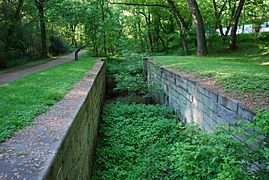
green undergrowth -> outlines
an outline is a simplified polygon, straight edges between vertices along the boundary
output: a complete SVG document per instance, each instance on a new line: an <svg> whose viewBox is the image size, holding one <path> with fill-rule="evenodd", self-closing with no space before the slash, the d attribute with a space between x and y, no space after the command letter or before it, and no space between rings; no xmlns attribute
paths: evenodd
<svg viewBox="0 0 269 180"><path fill-rule="evenodd" d="M112 58L108 59L107 63L108 65L108 77L113 80L116 85L115 86L113 90L114 93L122 99L126 100L130 102L132 101L135 102L143 102L150 101L150 96L154 93L158 93L156 87L158 87L154 84L148 83L145 76L144 75L144 70L143 55L135 54L129 54L125 56L127 57L119 58ZM155 86L154 88L152 87Z"/></svg>
<svg viewBox="0 0 269 180"><path fill-rule="evenodd" d="M100 128L97 148L95 165L92 179L190 179L246 179L259 178L254 172L251 172L248 168L254 158L246 146L233 139L229 138L223 134L209 134L201 131L197 128L189 126L183 126L167 107L160 105L130 104L116 102L105 105L103 116L103 121Z"/></svg>
<svg viewBox="0 0 269 180"><path fill-rule="evenodd" d="M240 135L245 132L243 128L236 131L227 131L227 127L215 133L209 133L203 132L193 125L182 125L179 120L170 109L162 105L157 104L148 100L153 94L155 97L160 89L155 89L150 86L139 86L142 82L147 84L146 78L142 78L140 82L133 78L142 73L141 56L131 56L131 58L111 59L107 60L109 77L115 82L114 93L114 97L107 102L104 108L102 121L99 130L99 134L96 152L96 159L91 179L97 180L98 179L164 179L263 179L266 177L264 169L269 169L268 160L269 160L268 145L262 141L257 143L255 139L265 133L268 139L268 132L267 123L268 113L265 112L254 117L257 122L254 127L253 123L245 124L245 128L250 129L254 128L257 132L248 137L248 143L239 141L230 137L233 135ZM256 171L252 167L254 164L265 165L257 168ZM252 147L254 141L256 145ZM125 77L119 76L124 74Z"/></svg>
<svg viewBox="0 0 269 180"><path fill-rule="evenodd" d="M51 106L58 101L72 88L76 81L77 81L85 75L86 71L92 67L96 61L94 59L84 56L77 61L69 62L28 76L16 81L10 83L5 85L0 86L0 142L11 136L15 132L31 124L36 116L41 113L46 111Z"/></svg>

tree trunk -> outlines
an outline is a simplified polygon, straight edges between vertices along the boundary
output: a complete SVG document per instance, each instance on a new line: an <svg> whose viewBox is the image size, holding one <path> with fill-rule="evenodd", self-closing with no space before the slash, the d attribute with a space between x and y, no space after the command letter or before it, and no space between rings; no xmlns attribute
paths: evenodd
<svg viewBox="0 0 269 180"><path fill-rule="evenodd" d="M147 26L147 38L148 52L154 52L153 37L152 39L151 27L152 23L151 20L151 16L149 13L148 17L145 12L138 12L141 14L145 17Z"/></svg>
<svg viewBox="0 0 269 180"><path fill-rule="evenodd" d="M79 47L77 45L76 34L75 36L76 29L76 25L71 25L72 39L72 44L75 48Z"/></svg>
<svg viewBox="0 0 269 180"><path fill-rule="evenodd" d="M101 3L101 11L102 21L103 27L102 31L103 35L103 41L104 51L104 55L107 56L107 45L106 38L105 23L105 14L104 7L105 3L103 0Z"/></svg>
<svg viewBox="0 0 269 180"><path fill-rule="evenodd" d="M40 27L41 43L41 55L42 57L46 57L48 53L47 46L46 28L45 16L44 5L44 0L35 0L35 2L39 12Z"/></svg>
<svg viewBox="0 0 269 180"><path fill-rule="evenodd" d="M237 48L236 44L236 40L237 36L236 35L238 23L242 10L244 6L245 0L240 0L239 3L238 7L237 7L236 11L232 20L231 27L230 43L230 48L231 50L235 50Z"/></svg>
<svg viewBox="0 0 269 180"><path fill-rule="evenodd" d="M221 17L225 9L226 5L228 1L229 0L225 0L222 5L222 6L218 12L218 10L216 0L212 0L214 12L215 20L216 18L216 23L215 28L218 29L219 29L221 37L222 37L223 44L225 44L228 32L226 30L226 33L224 33L223 28L223 26L221 22ZM226 28L229 29L229 27Z"/></svg>
<svg viewBox="0 0 269 180"><path fill-rule="evenodd" d="M21 24L22 15L21 11L23 7L24 1L25 0L19 0L15 12L14 16L10 19L11 21L7 27L8 31L7 29L6 43L6 47L5 48L7 52L9 48L14 48L14 45L17 45L16 43L14 44L14 40L17 40L13 37L16 37ZM5 4L4 4L4 6L8 6ZM7 2L3 2L5 3Z"/></svg>
<svg viewBox="0 0 269 180"><path fill-rule="evenodd" d="M189 55L190 54L188 45L186 41L186 38L185 33L182 28L182 24L181 24L178 12L174 3L173 0L167 0L167 2L169 6L170 10L173 15L177 25L179 32L180 37L184 52L185 55Z"/></svg>
<svg viewBox="0 0 269 180"><path fill-rule="evenodd" d="M188 0L189 10L190 8L191 13L195 23L196 28L197 40L197 55L202 56L207 54L207 50L205 34L204 25L202 17L197 3L196 0Z"/></svg>
<svg viewBox="0 0 269 180"><path fill-rule="evenodd" d="M143 39L144 39L143 36L143 32L141 28L141 21L139 17L138 25L138 29L140 42L141 46L139 47L145 47Z"/></svg>

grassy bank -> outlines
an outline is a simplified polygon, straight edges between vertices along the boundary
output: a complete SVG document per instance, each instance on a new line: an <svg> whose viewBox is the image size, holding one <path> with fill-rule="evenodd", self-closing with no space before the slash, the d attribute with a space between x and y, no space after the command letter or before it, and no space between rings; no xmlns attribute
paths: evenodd
<svg viewBox="0 0 269 180"><path fill-rule="evenodd" d="M198 77L212 77L221 83L225 85L226 89L231 91L235 91L239 93L250 92L256 95L257 97L262 96L269 96L269 66L264 66L258 61L252 60L248 58L241 57L227 56L208 56L204 57L190 56L159 56L153 57L160 65L166 65L174 68L178 70L189 72Z"/></svg>
<svg viewBox="0 0 269 180"><path fill-rule="evenodd" d="M72 88L76 81L77 81L84 76L86 71L90 69L94 64L95 60L91 58L83 57L79 61L66 63L44 71L30 75L26 77L8 84L0 86L0 142L11 136L15 132L20 129L32 123L34 118L39 114L46 111L51 106L60 99Z"/></svg>
<svg viewBox="0 0 269 180"><path fill-rule="evenodd" d="M219 83L223 84L226 91L236 93L240 95L249 92L254 99L262 99L269 100L269 68L268 64L269 60L269 44L267 39L269 35L268 33L262 33L257 37L250 35L240 35L238 41L239 48L235 51L231 51L225 48L221 43L217 43L215 47L210 52L208 56L200 57L194 55L190 56L152 56L160 65L165 65L181 71L184 71L192 74L197 77L207 77L214 78Z"/></svg>

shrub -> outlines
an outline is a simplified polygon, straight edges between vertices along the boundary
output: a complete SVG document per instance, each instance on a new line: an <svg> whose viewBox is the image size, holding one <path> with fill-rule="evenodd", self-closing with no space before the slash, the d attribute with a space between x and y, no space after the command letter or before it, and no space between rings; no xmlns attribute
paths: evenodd
<svg viewBox="0 0 269 180"><path fill-rule="evenodd" d="M66 52L68 52L69 48L68 49L68 45L67 43L63 38L55 36L51 36L50 39L50 45L49 50L52 55L58 55L62 54Z"/></svg>
<svg viewBox="0 0 269 180"><path fill-rule="evenodd" d="M20 62L23 56L23 52L22 54L21 50L17 49L10 49L2 55L0 57L0 68L7 68L15 66L19 64L20 64Z"/></svg>
<svg viewBox="0 0 269 180"><path fill-rule="evenodd" d="M239 142L220 133L214 134L209 134L201 131L197 128L192 126L183 126L170 110L163 106L159 105L131 104L119 103L112 103L105 106L103 117L103 122L100 128L100 136L97 147L97 157L93 174L93 179L251 179L255 177L255 172L249 169L251 156L247 147Z"/></svg>
<svg viewBox="0 0 269 180"><path fill-rule="evenodd" d="M143 74L143 63L142 56L140 55L132 54L128 54L126 58L117 60L113 59L108 61L108 73L112 76L116 83L116 87L114 91L126 94L132 95L136 94L137 95L143 95L147 94L147 83L145 78Z"/></svg>

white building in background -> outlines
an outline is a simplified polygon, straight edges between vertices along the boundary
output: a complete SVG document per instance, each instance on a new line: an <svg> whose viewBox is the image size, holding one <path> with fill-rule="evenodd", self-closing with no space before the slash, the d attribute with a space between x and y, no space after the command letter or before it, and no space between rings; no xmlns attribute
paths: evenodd
<svg viewBox="0 0 269 180"><path fill-rule="evenodd" d="M261 32L269 32L269 22L263 22L261 25L260 33Z"/></svg>
<svg viewBox="0 0 269 180"><path fill-rule="evenodd" d="M253 29L253 25L252 24L248 24L243 26L238 26L237 33L238 34L243 34L241 33L246 34L253 33L256 31ZM261 25L261 30L260 28L259 32L269 32L269 22L263 22ZM227 28L223 28L223 31L226 32L227 30ZM216 30L219 35L220 35L220 32L218 28L217 30ZM231 29L228 34L229 36L230 34Z"/></svg>

